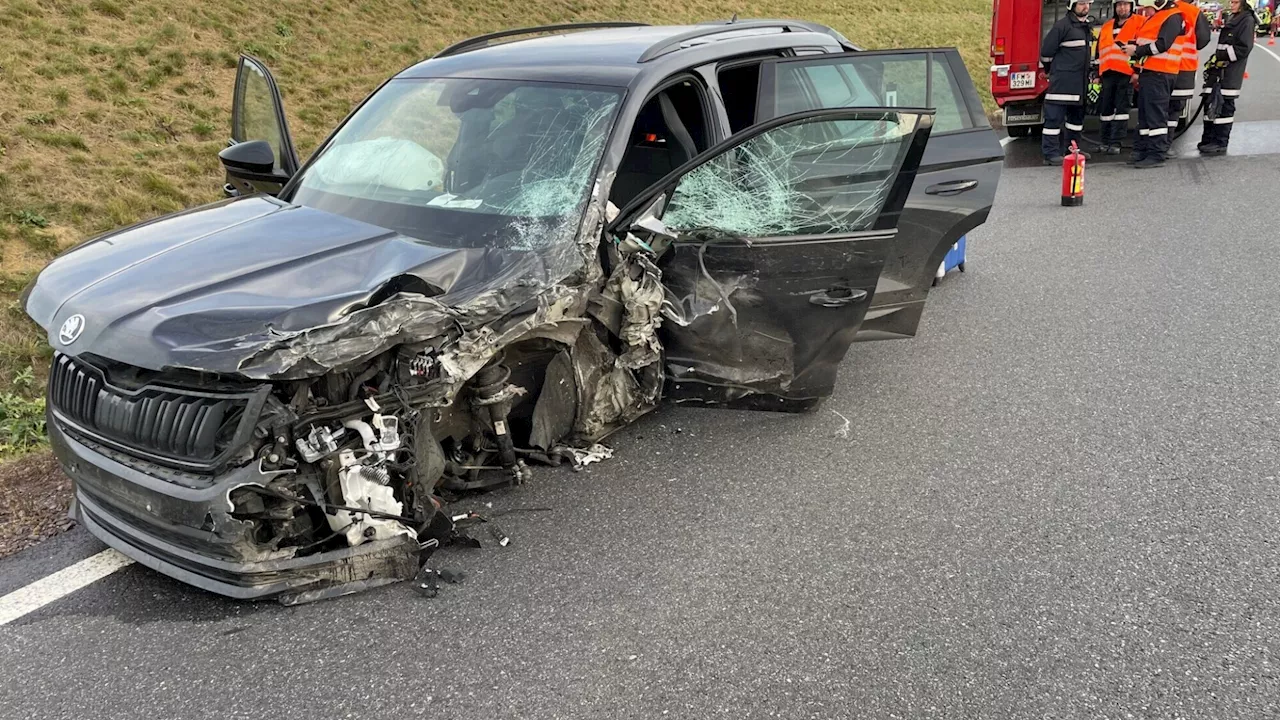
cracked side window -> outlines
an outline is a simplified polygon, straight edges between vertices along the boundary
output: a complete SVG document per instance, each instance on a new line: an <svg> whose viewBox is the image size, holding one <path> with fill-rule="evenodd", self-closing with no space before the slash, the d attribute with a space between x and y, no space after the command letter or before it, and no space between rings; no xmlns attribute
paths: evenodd
<svg viewBox="0 0 1280 720"><path fill-rule="evenodd" d="M790 123L765 132L716 156L683 177L674 190L663 220L668 228L696 237L725 236L753 238L852 233L872 228L899 171L919 117L913 114L886 113L857 119L818 118Z"/></svg>

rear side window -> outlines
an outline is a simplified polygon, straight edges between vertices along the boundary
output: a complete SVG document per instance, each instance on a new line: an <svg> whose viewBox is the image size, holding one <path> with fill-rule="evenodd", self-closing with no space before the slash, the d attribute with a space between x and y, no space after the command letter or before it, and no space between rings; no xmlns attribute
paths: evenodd
<svg viewBox="0 0 1280 720"><path fill-rule="evenodd" d="M762 69L761 107L757 113L757 122L787 114L808 110L850 107L922 107L936 109L934 134L971 128L974 124L951 66L941 51L915 51L847 53L829 56L813 56L767 64Z"/></svg>
<svg viewBox="0 0 1280 720"><path fill-rule="evenodd" d="M972 128L974 125L965 105L962 94L950 65L937 55L931 57L932 69L932 103L936 110L934 132L938 133Z"/></svg>

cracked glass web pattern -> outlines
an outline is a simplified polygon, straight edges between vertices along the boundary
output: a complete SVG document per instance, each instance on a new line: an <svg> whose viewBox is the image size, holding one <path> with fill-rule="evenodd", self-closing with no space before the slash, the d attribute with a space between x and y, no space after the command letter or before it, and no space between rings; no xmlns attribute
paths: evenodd
<svg viewBox="0 0 1280 720"><path fill-rule="evenodd" d="M535 218L564 216L576 210L584 197L584 189L590 181L600 155L616 102L616 96L594 93L579 93L562 98L563 106L553 111L535 134L531 134L532 148L529 161L519 174L517 194L498 209L501 214Z"/></svg>
<svg viewBox="0 0 1280 720"><path fill-rule="evenodd" d="M677 185L663 220L668 228L694 236L725 235L748 238L845 233L869 229L877 218L900 168L917 120L915 115L890 113L860 119L820 119L800 121L775 128L728 150L687 174Z"/></svg>

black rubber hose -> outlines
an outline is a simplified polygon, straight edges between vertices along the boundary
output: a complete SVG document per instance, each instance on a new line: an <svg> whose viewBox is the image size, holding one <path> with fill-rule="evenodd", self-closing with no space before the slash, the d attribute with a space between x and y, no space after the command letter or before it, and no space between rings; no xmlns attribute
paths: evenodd
<svg viewBox="0 0 1280 720"><path fill-rule="evenodd" d="M1174 132L1173 140L1177 140L1191 127L1201 114L1204 108L1207 99L1202 96L1199 104L1194 112L1188 119L1187 124L1181 129ZM1100 138L1098 139L1082 132L1080 136L1093 144L1096 148L1102 145Z"/></svg>

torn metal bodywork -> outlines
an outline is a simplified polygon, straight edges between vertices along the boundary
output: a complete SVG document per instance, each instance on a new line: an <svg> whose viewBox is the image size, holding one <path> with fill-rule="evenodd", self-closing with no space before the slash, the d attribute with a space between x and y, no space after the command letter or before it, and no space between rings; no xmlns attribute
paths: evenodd
<svg viewBox="0 0 1280 720"><path fill-rule="evenodd" d="M75 485L75 514L96 536L147 565L192 584L235 597L309 601L416 577L434 578L422 565L436 548L462 539L446 506L465 493L527 481L534 464L585 466L611 456L600 440L658 406L663 398L724 406L800 411L832 393L836 370L867 312L932 126L932 111L887 108L802 111L734 132L688 126L689 63L716 63L733 48L775 52L799 42L841 51L830 35L797 29L793 34L745 35L724 47L682 46L683 61L602 65L569 82L556 75L582 66L583 45L561 45L547 65L504 62L524 44L489 54L495 68L446 57L406 71L371 96L304 166L289 157L292 147L257 139L288 136L278 94L245 100L246 88L275 92L268 72L243 58L233 117L236 143L222 154L232 190L246 195L113 232L61 256L40 274L22 301L56 349L47 391L53 450ZM618 36L596 50L626 46Z"/></svg>
<svg viewBox="0 0 1280 720"><path fill-rule="evenodd" d="M179 277L163 299L135 297L137 309L115 305L116 320L83 299L138 281L131 266L83 287L74 308L106 328L59 352L50 388L50 426L57 455L76 483L76 515L92 532L148 565L198 586L235 597L278 596L287 603L314 600L414 577L422 560L450 537L452 527L437 495L525 478L527 460L584 462L575 452L655 407L661 392L661 352L655 337L661 293L655 268L635 257L606 279L595 256L606 206L595 184L586 202L580 233L542 251L442 251L335 217L324 221L330 236L360 237L316 248L321 258L278 264L269 278L251 268L226 281L217 277L215 252L189 282ZM220 338L252 324L248 308L220 323L194 308L211 304L190 288L201 280L223 297L233 293L280 307L272 291L322 290L325 298L287 309L279 322ZM252 198L205 208L213 216L251 204L254 220L293 215L293 223L265 226L276 237L313 213L268 199ZM353 268L389 279L357 295L335 286L306 286L302 273ZM33 316L95 249L91 246L52 267L27 297ZM148 341L125 351L126 328L146 325ZM137 423L152 422L177 441L158 445ZM614 327L595 320L587 307L615 307ZM335 319L295 330L305 312ZM176 230L155 222L134 232L150 233ZM370 251L390 264L376 270L368 267ZM177 407L175 416L154 415L163 402ZM102 415L107 406L118 408L115 420ZM200 218L176 217L177 225Z"/></svg>
<svg viewBox="0 0 1280 720"><path fill-rule="evenodd" d="M802 122L763 131L680 178L672 188L660 229L664 250L659 261L664 291L662 340L668 378L668 396L679 401L771 410L807 410L833 391L837 368L866 312L888 249L895 236L891 218L912 180L908 169L917 165L929 133L929 126L894 114L870 115L855 120ZM653 237L653 229L636 231Z"/></svg>

